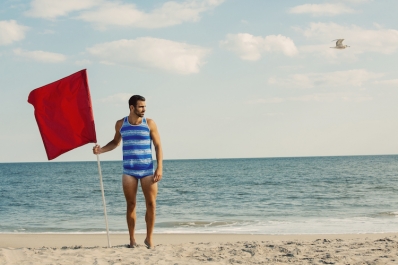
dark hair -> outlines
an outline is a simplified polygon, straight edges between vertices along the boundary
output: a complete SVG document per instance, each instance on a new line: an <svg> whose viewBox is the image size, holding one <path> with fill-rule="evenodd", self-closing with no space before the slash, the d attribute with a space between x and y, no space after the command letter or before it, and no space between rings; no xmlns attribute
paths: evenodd
<svg viewBox="0 0 398 265"><path fill-rule="evenodd" d="M133 95L129 100L129 108L132 104L135 108L137 104L137 101L145 101L145 98L143 96L137 95Z"/></svg>

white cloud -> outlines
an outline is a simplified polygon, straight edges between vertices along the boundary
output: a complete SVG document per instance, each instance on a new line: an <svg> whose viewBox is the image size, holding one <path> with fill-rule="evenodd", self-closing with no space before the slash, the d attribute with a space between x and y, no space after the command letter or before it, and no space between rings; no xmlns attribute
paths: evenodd
<svg viewBox="0 0 398 265"><path fill-rule="evenodd" d="M179 24L186 22L194 22L199 20L202 13L210 10L223 3L226 0L188 0L184 2L169 1L162 4L160 7L148 12L143 11L138 9L135 4L125 3L118 1L96 0L69 0L65 1L57 0L32 0L30 6L32 7L24 14L33 17L38 17L46 19L54 19L61 16L65 16L72 12L79 12L77 18L94 24L98 29L105 29L109 26L124 26L144 28L161 28Z"/></svg>
<svg viewBox="0 0 398 265"><path fill-rule="evenodd" d="M203 63L204 58L209 52L209 50L201 47L163 39L145 37L132 40L121 40L99 44L87 49L90 54L101 60L101 62L109 64L117 64L133 66L156 68L180 74L185 74L198 73Z"/></svg>
<svg viewBox="0 0 398 265"><path fill-rule="evenodd" d="M288 102L332 102L336 101L353 102L362 102L369 101L373 99L371 96L354 93L340 92L342 93L321 93L311 94L295 97L287 97L283 98L279 97L266 98L264 99L262 98L246 102L249 104L274 104Z"/></svg>
<svg viewBox="0 0 398 265"><path fill-rule="evenodd" d="M31 5L31 9L24 13L28 16L49 19L54 19L60 16L64 16L73 11L77 11L87 9L99 4L102 0L41 0L32 0Z"/></svg>
<svg viewBox="0 0 398 265"><path fill-rule="evenodd" d="M259 60L264 53L277 52L281 52L288 56L293 56L297 54L297 49L294 43L290 38L280 35L271 35L264 37L258 36L254 36L250 34L246 33L241 33L237 34L229 34L226 36L226 40L220 42L220 46L224 48L237 54L241 59L246 60L254 61Z"/></svg>
<svg viewBox="0 0 398 265"><path fill-rule="evenodd" d="M123 3L110 1L102 3L97 9L83 12L77 17L80 19L92 23L99 29L104 29L108 26L123 26L143 28L161 28L176 25L185 22L194 22L199 20L202 13L211 9L221 4L224 0L191 0L179 3L174 1L170 1L165 3L160 7L152 11L147 13L138 9L134 4L125 4Z"/></svg>
<svg viewBox="0 0 398 265"><path fill-rule="evenodd" d="M341 1L350 2L356 4L368 2L373 1L371 0L339 0Z"/></svg>
<svg viewBox="0 0 398 265"><path fill-rule="evenodd" d="M35 61L49 63L57 63L62 62L66 60L66 56L62 54L49 52L41 51L27 51L20 49L14 49L14 54L18 55L18 56L34 60Z"/></svg>
<svg viewBox="0 0 398 265"><path fill-rule="evenodd" d="M298 97L295 97L289 98L289 100L307 102L311 101L322 102L342 101L351 102L360 102L369 101L373 99L371 96L354 93L346 93L343 92L339 93L328 93L320 94L322 93L306 95Z"/></svg>
<svg viewBox="0 0 398 265"><path fill-rule="evenodd" d="M387 80L375 81L374 84L379 85L395 86L398 86L398 79L389 79L391 80Z"/></svg>
<svg viewBox="0 0 398 265"><path fill-rule="evenodd" d="M344 26L334 23L311 23L307 29L295 28L296 30L300 32L309 39L323 42L325 46L324 49L329 49L328 53L335 52L342 52L337 50L328 48L335 45L332 40L341 38L344 39L344 44L350 45L350 48L346 48L357 54L368 52L377 52L385 54L390 54L396 52L398 48L398 30L392 29L384 29L379 26L375 29L365 29L355 25L348 26Z"/></svg>
<svg viewBox="0 0 398 265"><path fill-rule="evenodd" d="M128 106L128 102L130 98L133 95L130 93L116 93L118 94L111 95L105 98L99 100L100 102L107 103L122 104L126 104L126 106Z"/></svg>
<svg viewBox="0 0 398 265"><path fill-rule="evenodd" d="M338 71L326 73L318 73L296 74L292 75L287 78L279 79L273 78L269 78L268 83L271 85L296 88L302 88L325 87L339 87L343 88L356 87L361 87L367 82L384 76L384 73L376 73L370 72L364 69L353 69L355 70L342 71Z"/></svg>
<svg viewBox="0 0 398 265"><path fill-rule="evenodd" d="M12 43L16 41L19 41L25 38L25 33L28 29L28 27L21 25L20 25L14 20L10 20L6 21L0 21L0 45L7 45Z"/></svg>
<svg viewBox="0 0 398 265"><path fill-rule="evenodd" d="M323 4L307 4L296 6L290 9L288 13L299 14L311 14L314 16L320 16L324 15L333 16L346 13L351 13L355 12L354 10L341 3L335 3L333 4L329 3L325 3Z"/></svg>

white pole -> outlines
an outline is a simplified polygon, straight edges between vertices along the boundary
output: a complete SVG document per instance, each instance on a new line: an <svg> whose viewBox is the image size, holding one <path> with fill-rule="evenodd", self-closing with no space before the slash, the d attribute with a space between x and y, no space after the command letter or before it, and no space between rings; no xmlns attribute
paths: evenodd
<svg viewBox="0 0 398 265"><path fill-rule="evenodd" d="M107 216L106 205L104 191L102 177L102 173L100 163L99 156L97 153L97 159L98 167L100 182L101 189L102 195L102 199L103 203L104 211L105 220L107 233L108 247L109 248L111 247L110 242L109 236L109 232Z"/></svg>

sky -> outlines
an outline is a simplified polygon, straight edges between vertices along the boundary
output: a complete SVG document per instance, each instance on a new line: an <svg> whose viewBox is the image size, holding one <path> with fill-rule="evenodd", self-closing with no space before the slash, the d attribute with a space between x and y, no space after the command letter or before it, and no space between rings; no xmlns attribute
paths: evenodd
<svg viewBox="0 0 398 265"><path fill-rule="evenodd" d="M331 0L321 1L299 0L270 1L258 0L245 1L231 0L132 1L88 0L1 0L0 5L0 162L46 162L47 158L35 119L33 106L26 102L30 91L83 69L87 69L93 107L98 143L104 145L113 139L116 121L128 115L128 99L135 94L145 96L147 106L146 117L154 119L158 127L163 145L164 159L191 159L367 155L398 154L398 103L398 55L397 0ZM91 151L93 144L86 144L59 157L52 161L86 161L97 160ZM122 160L122 152L120 147L115 150L101 155L101 160ZM344 39L343 45L351 46L341 50L333 49L336 39Z"/></svg>

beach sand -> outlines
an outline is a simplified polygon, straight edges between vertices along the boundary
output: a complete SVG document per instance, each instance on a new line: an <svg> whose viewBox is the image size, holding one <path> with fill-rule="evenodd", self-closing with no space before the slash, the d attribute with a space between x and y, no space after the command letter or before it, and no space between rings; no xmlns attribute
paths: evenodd
<svg viewBox="0 0 398 265"><path fill-rule="evenodd" d="M154 238L156 242L155 248L147 249L143 243L144 235L138 234L136 238L139 245L133 249L127 248L128 234L111 234L110 239L112 247L107 249L107 239L106 234L0 234L0 264L116 264L242 264L398 264L398 233L384 233L382 234L304 235L253 235L231 234L156 234Z"/></svg>

